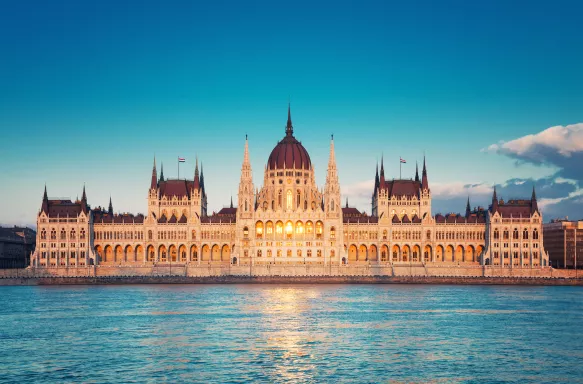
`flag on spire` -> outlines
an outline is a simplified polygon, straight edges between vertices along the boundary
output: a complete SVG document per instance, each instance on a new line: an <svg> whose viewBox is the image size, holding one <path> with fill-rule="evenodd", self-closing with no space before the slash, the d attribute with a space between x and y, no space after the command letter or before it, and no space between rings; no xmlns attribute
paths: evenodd
<svg viewBox="0 0 583 384"><path fill-rule="evenodd" d="M406 163L406 160L400 157L400 163Z"/></svg>
<svg viewBox="0 0 583 384"><path fill-rule="evenodd" d="M179 157L178 158L178 162L184 163L185 162L185 158Z"/></svg>

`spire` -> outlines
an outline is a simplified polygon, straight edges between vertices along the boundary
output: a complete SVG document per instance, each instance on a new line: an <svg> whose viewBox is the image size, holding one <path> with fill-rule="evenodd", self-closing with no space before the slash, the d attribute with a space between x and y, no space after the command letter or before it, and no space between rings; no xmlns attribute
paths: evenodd
<svg viewBox="0 0 583 384"><path fill-rule="evenodd" d="M230 208L233 208L233 199L231 194Z"/></svg>
<svg viewBox="0 0 583 384"><path fill-rule="evenodd" d="M533 187L531 199L531 214L535 212L538 212L538 205L535 190L534 184Z"/></svg>
<svg viewBox="0 0 583 384"><path fill-rule="evenodd" d="M205 196L206 194L205 190L204 181L203 166L201 161L201 163L200 186L200 187L202 191L202 196Z"/></svg>
<svg viewBox="0 0 583 384"><path fill-rule="evenodd" d="M111 195L110 197L108 211L109 214L112 215L113 215L113 211L112 200Z"/></svg>
<svg viewBox="0 0 583 384"><path fill-rule="evenodd" d="M425 156L424 155L423 164L422 176L421 187L422 189L426 189L429 190L428 181L427 175L426 164Z"/></svg>
<svg viewBox="0 0 583 384"><path fill-rule="evenodd" d="M286 136L293 136L293 127L291 117L291 103L288 103L288 116L286 128L285 133L286 131Z"/></svg>
<svg viewBox="0 0 583 384"><path fill-rule="evenodd" d="M469 196L468 194L466 209L466 218L468 218L469 217L471 213L471 209L470 204Z"/></svg>
<svg viewBox="0 0 583 384"><path fill-rule="evenodd" d="M248 143L248 139L247 134L245 139L244 156L244 164L250 164L249 155Z"/></svg>
<svg viewBox="0 0 583 384"><path fill-rule="evenodd" d="M164 181L163 168L163 163L161 163L161 170L160 177L159 181L162 182Z"/></svg>
<svg viewBox="0 0 583 384"><path fill-rule="evenodd" d="M348 196L346 199L346 208L349 208L348 201Z"/></svg>
<svg viewBox="0 0 583 384"><path fill-rule="evenodd" d="M195 164L194 183L193 187L196 191L197 190L200 188L200 182L198 164L198 156L196 156Z"/></svg>
<svg viewBox="0 0 583 384"><path fill-rule="evenodd" d="M415 182L420 182L418 171L418 162L416 162L415 180Z"/></svg>
<svg viewBox="0 0 583 384"><path fill-rule="evenodd" d="M84 183L83 189L81 203L81 207L83 212L86 213L88 212L87 200L85 188L85 184Z"/></svg>
<svg viewBox="0 0 583 384"><path fill-rule="evenodd" d="M151 182L151 189L156 189L157 187L157 179L156 160L154 155L154 160L152 173Z"/></svg>
<svg viewBox="0 0 583 384"><path fill-rule="evenodd" d="M382 155L381 160L381 169L380 174L381 178L385 179L384 178L384 155Z"/></svg>
<svg viewBox="0 0 583 384"><path fill-rule="evenodd" d="M496 186L494 186L494 188L492 200L492 211L494 214L497 210L498 212L498 200L496 190Z"/></svg>
<svg viewBox="0 0 583 384"><path fill-rule="evenodd" d="M48 215L48 200L46 184L45 185L43 199L41 207L42 212L43 212Z"/></svg>
<svg viewBox="0 0 583 384"><path fill-rule="evenodd" d="M379 174L378 163L377 161L376 167L375 178L375 183L373 195L378 190L380 183ZM378 162L378 158L377 160Z"/></svg>

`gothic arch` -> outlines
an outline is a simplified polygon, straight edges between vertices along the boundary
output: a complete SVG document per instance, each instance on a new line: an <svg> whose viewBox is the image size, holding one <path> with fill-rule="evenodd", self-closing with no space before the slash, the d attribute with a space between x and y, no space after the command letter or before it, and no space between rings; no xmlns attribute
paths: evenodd
<svg viewBox="0 0 583 384"><path fill-rule="evenodd" d="M351 244L348 251L348 261L356 261L357 259L357 248L355 244Z"/></svg>
<svg viewBox="0 0 583 384"><path fill-rule="evenodd" d="M168 260L168 256L167 249L165 245L160 245L158 249L158 261L165 262Z"/></svg>
<svg viewBox="0 0 583 384"><path fill-rule="evenodd" d="M363 244L359 246L358 256L357 260L360 261L367 261L368 259L368 251L366 245Z"/></svg>
<svg viewBox="0 0 583 384"><path fill-rule="evenodd" d="M135 261L135 254L132 246L131 245L127 245L124 250L124 257L125 261Z"/></svg>
<svg viewBox="0 0 583 384"><path fill-rule="evenodd" d="M221 260L224 261L228 261L230 260L230 256L231 254L229 246L226 244L224 244L221 249Z"/></svg>
<svg viewBox="0 0 583 384"><path fill-rule="evenodd" d="M211 259L211 257L210 248L208 244L206 244L202 246L201 259L203 261L210 261Z"/></svg>
<svg viewBox="0 0 583 384"><path fill-rule="evenodd" d="M464 260L464 248L462 245L458 245L455 250L455 261L458 262L463 262Z"/></svg>
<svg viewBox="0 0 583 384"><path fill-rule="evenodd" d="M371 245L369 248L369 255L368 260L370 261L377 262L378 260L378 253L377 246L375 245Z"/></svg>
<svg viewBox="0 0 583 384"><path fill-rule="evenodd" d="M445 261L444 257L445 255L444 247L442 245L438 245L436 248L436 253L435 257L436 261Z"/></svg>
<svg viewBox="0 0 583 384"><path fill-rule="evenodd" d="M417 262L421 261L421 253L419 245L414 245L413 248L412 252L411 259L413 262Z"/></svg>
<svg viewBox="0 0 583 384"><path fill-rule="evenodd" d="M396 245L393 245L391 252L391 260L395 262L397 261L401 261L401 251L399 246L395 244Z"/></svg>
<svg viewBox="0 0 583 384"><path fill-rule="evenodd" d="M124 259L124 255L123 250L121 245L116 245L115 250L115 262L119 263L120 262L125 261Z"/></svg>
<svg viewBox="0 0 583 384"><path fill-rule="evenodd" d="M147 248L147 260L150 262L152 262L156 261L156 258L154 246L150 245Z"/></svg>
<svg viewBox="0 0 583 384"><path fill-rule="evenodd" d="M187 261L187 257L186 246L183 244L181 244L178 249L178 260L183 263Z"/></svg>
<svg viewBox="0 0 583 384"><path fill-rule="evenodd" d="M432 261L432 249L430 245L425 245L423 253L423 259L425 262L429 262Z"/></svg>
<svg viewBox="0 0 583 384"><path fill-rule="evenodd" d="M401 257L403 262L410 262L411 260L411 251L409 245L404 245L402 249L402 253Z"/></svg>
<svg viewBox="0 0 583 384"><path fill-rule="evenodd" d="M444 259L444 261L446 261L450 262L454 260L454 249L452 245L448 245L445 250Z"/></svg>
<svg viewBox="0 0 583 384"><path fill-rule="evenodd" d="M135 250L135 261L140 262L142 262L144 259L144 250L142 245L138 245Z"/></svg>
<svg viewBox="0 0 583 384"><path fill-rule="evenodd" d="M466 248L464 261L472 262L476 261L475 255L475 251L473 246L472 245L468 245Z"/></svg>
<svg viewBox="0 0 583 384"><path fill-rule="evenodd" d="M219 261L221 260L220 249L219 245L216 244L212 246L211 253L211 260L214 261Z"/></svg>
<svg viewBox="0 0 583 384"><path fill-rule="evenodd" d="M196 262L199 261L198 251L198 247L196 245L192 245L190 248L190 261Z"/></svg>

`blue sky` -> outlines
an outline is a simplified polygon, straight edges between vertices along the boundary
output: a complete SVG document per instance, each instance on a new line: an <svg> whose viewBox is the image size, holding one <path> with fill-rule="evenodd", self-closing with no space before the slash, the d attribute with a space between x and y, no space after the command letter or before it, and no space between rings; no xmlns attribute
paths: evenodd
<svg viewBox="0 0 583 384"><path fill-rule="evenodd" d="M273 146L283 136L289 97L296 134L311 154L319 184L324 185L330 134L334 132L340 182L351 203L370 212L369 197L376 162L383 153L388 177L398 177L400 156L406 159L403 176L413 177L415 161L426 155L434 198L434 212L463 211L468 193L474 205L488 203L490 186L497 184L506 198L529 194L533 184L540 188L546 218L567 214L583 217L579 183L583 176L566 170L575 168L583 148L583 141L566 156L559 142L540 135L530 142L516 141L558 125L557 135L579 144L583 119L583 28L580 21L583 5L579 2L454 1L368 2L336 2L332 5L318 2L133 2L4 2L0 16L0 128L4 145L0 145L0 172L3 176L0 203L0 224L34 224L45 182L50 196L76 198L85 183L91 206L106 205L111 194L116 211L144 212L153 156L164 162L165 176L176 177L176 156L187 157L180 174L192 177L196 154L204 164L210 210L219 210L237 191L245 134L249 136L255 184L261 186L263 168ZM544 161L533 160L540 151L547 153Z"/></svg>

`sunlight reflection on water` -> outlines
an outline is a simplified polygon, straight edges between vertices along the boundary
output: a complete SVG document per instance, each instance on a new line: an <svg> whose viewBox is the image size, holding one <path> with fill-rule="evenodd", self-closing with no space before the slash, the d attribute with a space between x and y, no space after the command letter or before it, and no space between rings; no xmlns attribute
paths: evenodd
<svg viewBox="0 0 583 384"><path fill-rule="evenodd" d="M579 330L583 314L583 289L578 287L490 287L468 286L266 285L146 286L45 287L0 287L4 300L0 310L0 382L101 382L156 381L237 382L259 381L270 382L426 382L505 381L518 382L579 381L583 376L583 336Z"/></svg>

